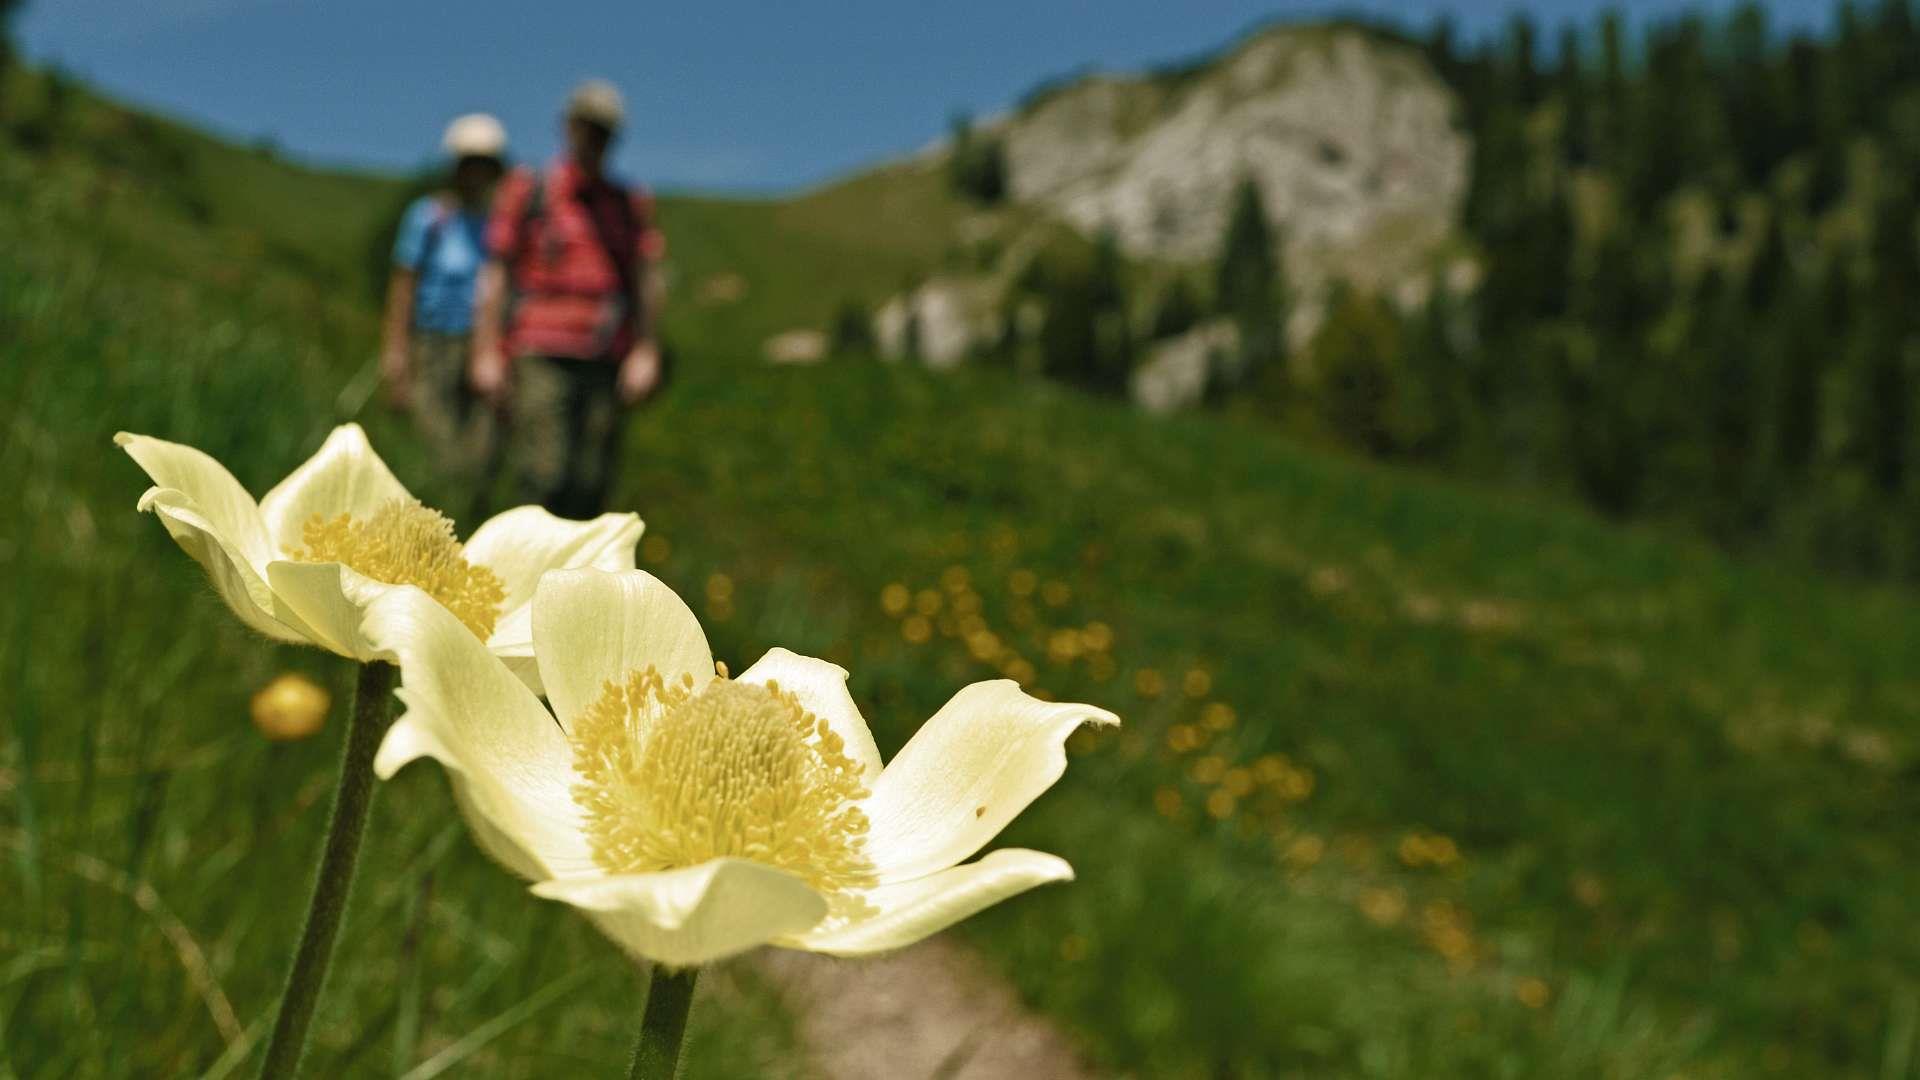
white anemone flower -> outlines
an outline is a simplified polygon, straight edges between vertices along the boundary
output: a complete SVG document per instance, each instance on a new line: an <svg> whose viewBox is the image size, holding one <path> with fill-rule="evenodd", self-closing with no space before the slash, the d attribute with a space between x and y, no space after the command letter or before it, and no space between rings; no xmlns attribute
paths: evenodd
<svg viewBox="0 0 1920 1080"><path fill-rule="evenodd" d="M1065 772L1065 738L1083 723L1117 724L1115 715L1092 706L1042 702L1005 680L972 684L955 695L884 768L869 728L846 690L847 671L779 648L733 679L717 671L703 632L682 599L646 572L548 572L534 599L533 640L552 714L441 608L407 592L382 597L371 606L362 633L399 656L405 712L386 736L374 768L385 779L419 756L440 761L480 846L547 898L573 904L633 956L675 967L695 966L765 944L848 957L907 946L1029 887L1072 878L1070 865L1050 853L1005 848L963 865Z"/></svg>
<svg viewBox="0 0 1920 1080"><path fill-rule="evenodd" d="M631 569L643 524L633 513L607 513L587 522L561 519L534 505L514 508L487 520L461 545L448 518L416 500L375 453L358 424L337 427L316 453L256 502L228 470L212 457L192 447L123 431L114 439L155 482L139 500L138 510L155 512L178 545L205 568L219 596L246 625L278 641L313 645L359 661L393 658L360 634L365 605L399 587L416 586L450 610L477 638L537 689L531 632L531 601L541 573L558 568Z"/></svg>

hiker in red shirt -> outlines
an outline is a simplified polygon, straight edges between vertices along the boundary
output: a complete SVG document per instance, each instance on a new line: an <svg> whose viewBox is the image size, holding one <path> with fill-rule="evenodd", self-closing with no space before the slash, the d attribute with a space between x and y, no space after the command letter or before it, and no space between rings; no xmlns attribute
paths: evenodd
<svg viewBox="0 0 1920 1080"><path fill-rule="evenodd" d="M523 502L535 502L564 517L589 518L604 510L626 409L645 400L660 383L661 359L656 330L664 293L659 267L666 243L654 220L652 198L643 190L626 188L604 173L605 154L624 121L624 103L613 85L593 79L572 93L565 113L567 154L541 172L517 168L496 196L487 232L489 260L481 272L470 377L477 391L511 410L506 454Z"/></svg>

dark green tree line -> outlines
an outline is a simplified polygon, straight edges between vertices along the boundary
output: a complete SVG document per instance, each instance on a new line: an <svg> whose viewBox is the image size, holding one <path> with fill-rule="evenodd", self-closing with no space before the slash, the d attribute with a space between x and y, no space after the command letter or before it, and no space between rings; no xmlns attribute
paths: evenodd
<svg viewBox="0 0 1920 1080"><path fill-rule="evenodd" d="M1841 0L1828 33L1782 35L1751 0L1716 18L1688 15L1632 30L1616 11L1556 32L1543 50L1541 29L1522 14L1491 40L1464 46L1446 23L1426 39L1434 66L1458 89L1475 143L1466 221L1483 278L1467 312L1442 289L1428 290L1452 312L1401 311L1403 362L1385 369L1405 384L1370 394L1386 401L1421 401L1419 439L1381 439L1377 422L1345 435L1354 445L1478 475L1502 475L1569 488L1610 513L1686 520L1730 544L1799 544L1817 557L1860 572L1920 572L1920 450L1912 433L1920 375L1920 241L1916 231L1920 173L1920 25L1909 0ZM1449 347L1436 324L1470 321L1470 348Z"/></svg>

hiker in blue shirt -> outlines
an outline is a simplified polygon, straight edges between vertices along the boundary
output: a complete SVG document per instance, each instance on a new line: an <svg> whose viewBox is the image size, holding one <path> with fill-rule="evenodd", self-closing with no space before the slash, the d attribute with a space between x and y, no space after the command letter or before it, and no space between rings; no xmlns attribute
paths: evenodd
<svg viewBox="0 0 1920 1080"><path fill-rule="evenodd" d="M381 371L389 402L412 413L416 426L432 452L441 482L469 490L481 483L493 442L495 422L492 407L471 392L466 379L477 277L486 257L485 232L492 189L503 173L507 136L498 121L483 113L456 118L446 131L442 144L452 163L447 188L417 198L404 213L395 243L384 325Z"/></svg>

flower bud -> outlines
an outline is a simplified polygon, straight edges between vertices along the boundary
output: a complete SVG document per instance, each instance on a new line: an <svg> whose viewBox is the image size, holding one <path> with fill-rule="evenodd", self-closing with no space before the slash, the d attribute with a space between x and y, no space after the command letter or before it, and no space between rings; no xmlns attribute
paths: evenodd
<svg viewBox="0 0 1920 1080"><path fill-rule="evenodd" d="M299 673L287 672L276 677L255 693L251 700L251 714L254 724L267 739L275 741L289 741L307 738L315 734L322 728L331 703L329 692Z"/></svg>

